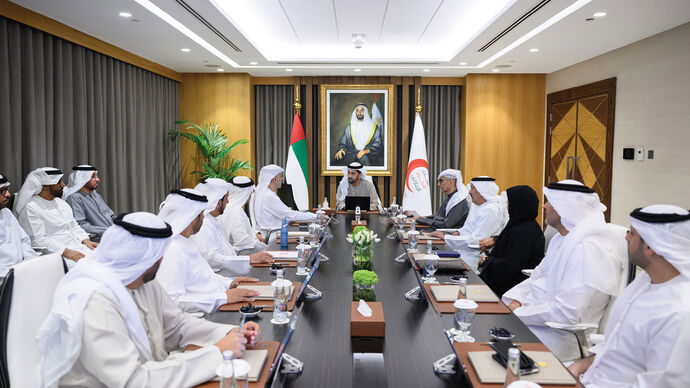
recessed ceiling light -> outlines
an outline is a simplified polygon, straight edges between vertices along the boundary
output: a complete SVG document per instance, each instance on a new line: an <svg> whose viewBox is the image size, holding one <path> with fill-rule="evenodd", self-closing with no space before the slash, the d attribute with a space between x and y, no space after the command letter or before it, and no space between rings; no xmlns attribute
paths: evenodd
<svg viewBox="0 0 690 388"><path fill-rule="evenodd" d="M606 16L608 14L605 12L597 12L592 15L597 18L598 18Z"/></svg>
<svg viewBox="0 0 690 388"><path fill-rule="evenodd" d="M217 70L218 72L222 72L225 70L222 68L218 68Z"/></svg>
<svg viewBox="0 0 690 388"><path fill-rule="evenodd" d="M500 69L493 69L492 72L500 72Z"/></svg>
<svg viewBox="0 0 690 388"><path fill-rule="evenodd" d="M292 70L294 69L288 68L286 69L285 70L285 71L290 72L294 71Z"/></svg>
<svg viewBox="0 0 690 388"><path fill-rule="evenodd" d="M423 69L423 72L430 72L430 69Z"/></svg>
<svg viewBox="0 0 690 388"><path fill-rule="evenodd" d="M132 14L128 12L121 12L120 11L119 16L128 18L132 16Z"/></svg>
<svg viewBox="0 0 690 388"><path fill-rule="evenodd" d="M467 65L467 62L460 62L459 65L463 66Z"/></svg>
<svg viewBox="0 0 690 388"><path fill-rule="evenodd" d="M189 52L192 51L188 48L182 48L181 51L184 52Z"/></svg>
<svg viewBox="0 0 690 388"><path fill-rule="evenodd" d="M358 68L356 68L355 67L354 72L361 72L362 69Z"/></svg>
<svg viewBox="0 0 690 388"><path fill-rule="evenodd" d="M248 63L251 65L257 65L258 63L259 62L252 61Z"/></svg>
<svg viewBox="0 0 690 388"><path fill-rule="evenodd" d="M540 50L537 48L532 48L528 50L531 52L537 52Z"/></svg>

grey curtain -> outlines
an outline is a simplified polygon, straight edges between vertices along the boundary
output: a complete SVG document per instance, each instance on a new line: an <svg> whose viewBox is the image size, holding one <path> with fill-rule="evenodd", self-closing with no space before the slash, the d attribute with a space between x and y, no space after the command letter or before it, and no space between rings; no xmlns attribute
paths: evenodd
<svg viewBox="0 0 690 388"><path fill-rule="evenodd" d="M115 212L155 211L169 189L180 185L180 166L179 143L168 139L167 132L175 128L174 122L179 116L178 84L174 81L5 18L0 18L0 121L2 125L0 148L0 172L12 181L13 192L17 192L27 172L39 167L51 166L63 169L66 183L71 167L78 164L92 164L98 168L101 182L98 190Z"/></svg>
<svg viewBox="0 0 690 388"><path fill-rule="evenodd" d="M461 91L460 86L430 86L422 86L422 107L421 118L424 126L427 145L427 153L429 166L432 201L432 209L437 209L446 197L436 186L436 179L439 173L448 168L460 169L460 128L461 124L460 113L461 106L460 101ZM471 179L463 175L464 180Z"/></svg>
<svg viewBox="0 0 690 388"><path fill-rule="evenodd" d="M290 85L255 85L255 114L256 146L256 164L257 174L264 165L275 164L285 167L294 114L293 108L294 94L294 87Z"/></svg>

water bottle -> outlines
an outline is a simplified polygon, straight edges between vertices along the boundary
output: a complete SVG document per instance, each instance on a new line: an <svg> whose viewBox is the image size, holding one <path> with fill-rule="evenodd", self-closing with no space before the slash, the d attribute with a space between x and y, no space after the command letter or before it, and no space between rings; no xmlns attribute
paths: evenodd
<svg viewBox="0 0 690 388"><path fill-rule="evenodd" d="M220 384L220 388L237 388L237 384L234 376L233 355L232 351L227 350L223 352L223 361L221 365L221 372L219 376Z"/></svg>
<svg viewBox="0 0 690 388"><path fill-rule="evenodd" d="M428 239L427 242L427 254L431 255L432 254L433 254L432 244L432 240Z"/></svg>
<svg viewBox="0 0 690 388"><path fill-rule="evenodd" d="M411 229L412 231L416 231L416 220L413 219L411 222Z"/></svg>
<svg viewBox="0 0 690 388"><path fill-rule="evenodd" d="M307 262L309 258L310 254L310 245L305 244L304 237L301 235L299 244L297 248L298 252L298 257L296 266L297 268L297 275L305 275L308 273L307 266Z"/></svg>
<svg viewBox="0 0 690 388"><path fill-rule="evenodd" d="M287 250L288 248L288 230L287 221L284 217L282 223L281 227L280 236L281 240L280 245L281 250Z"/></svg>
<svg viewBox="0 0 690 388"><path fill-rule="evenodd" d="M329 205L327 197L324 197L324 201L322 207L324 209L329 209Z"/></svg>
<svg viewBox="0 0 690 388"><path fill-rule="evenodd" d="M394 196L393 200L391 204L391 206L396 205L397 205L396 201L397 197Z"/></svg>
<svg viewBox="0 0 690 388"><path fill-rule="evenodd" d="M463 295L463 298L467 298L467 278L463 277L461 277L459 281L460 281L460 291Z"/></svg>
<svg viewBox="0 0 690 388"><path fill-rule="evenodd" d="M285 287L284 280L283 269L276 270L276 279L274 289L274 293L273 316L272 322L278 324L285 323L287 320L287 292L289 289L289 287Z"/></svg>
<svg viewBox="0 0 690 388"><path fill-rule="evenodd" d="M504 388L509 386L512 382L520 380L519 374L520 366L520 351L516 348L510 348L508 351L508 363L505 382L504 383Z"/></svg>

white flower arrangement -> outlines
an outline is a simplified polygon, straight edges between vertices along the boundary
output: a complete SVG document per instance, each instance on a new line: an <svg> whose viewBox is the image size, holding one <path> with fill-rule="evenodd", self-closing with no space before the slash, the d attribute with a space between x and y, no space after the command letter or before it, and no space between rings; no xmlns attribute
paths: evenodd
<svg viewBox="0 0 690 388"><path fill-rule="evenodd" d="M365 228L362 228L352 233L348 234L346 240L351 243L352 243L356 246L367 246L380 241L377 234L372 231Z"/></svg>

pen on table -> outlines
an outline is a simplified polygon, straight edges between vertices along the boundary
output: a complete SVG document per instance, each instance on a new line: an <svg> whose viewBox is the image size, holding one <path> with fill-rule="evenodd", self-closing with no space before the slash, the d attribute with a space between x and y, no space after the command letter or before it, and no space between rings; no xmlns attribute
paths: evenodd
<svg viewBox="0 0 690 388"><path fill-rule="evenodd" d="M242 333L243 326L246 320L247 316L246 314L243 314L242 320L239 328L239 333Z"/></svg>

